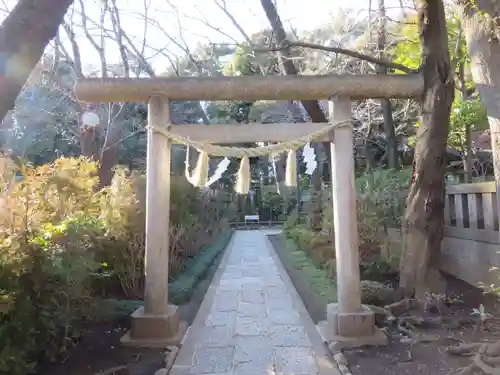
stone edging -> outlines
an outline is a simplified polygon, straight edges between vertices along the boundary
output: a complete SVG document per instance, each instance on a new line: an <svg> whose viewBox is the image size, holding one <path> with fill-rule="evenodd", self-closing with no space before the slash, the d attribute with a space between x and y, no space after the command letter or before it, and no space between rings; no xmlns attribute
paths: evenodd
<svg viewBox="0 0 500 375"><path fill-rule="evenodd" d="M190 361L190 355L193 351L196 343L195 335L192 333L200 330L203 326L212 306L216 292L216 287L219 283L227 264L231 248L234 244L235 238L235 231L231 230L231 236L223 252L222 258L202 301L195 318L193 322L184 335L179 347L177 347L177 352L172 352L168 353L171 358L165 358L165 367L157 371L156 375L166 375L171 373L178 374L184 374L189 367ZM174 363L176 359L178 360L174 367Z"/></svg>
<svg viewBox="0 0 500 375"><path fill-rule="evenodd" d="M337 365L342 375L352 375L348 367L348 363L346 358L345 357L342 352L338 352L338 350L336 353L332 352L329 347L329 349L332 354L333 358Z"/></svg>
<svg viewBox="0 0 500 375"><path fill-rule="evenodd" d="M175 346L168 346L166 351L164 359L165 367L158 370L153 374L156 375L167 375L170 371L171 367L172 367L175 360L179 351L179 347Z"/></svg>

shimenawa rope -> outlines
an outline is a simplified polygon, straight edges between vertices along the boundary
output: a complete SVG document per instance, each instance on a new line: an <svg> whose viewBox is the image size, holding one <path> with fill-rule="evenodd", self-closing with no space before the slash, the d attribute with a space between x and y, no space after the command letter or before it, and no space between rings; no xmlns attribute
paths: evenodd
<svg viewBox="0 0 500 375"><path fill-rule="evenodd" d="M331 124L308 135L297 138L297 139L266 146L255 147L251 148L235 147L220 146L198 141L194 141L190 139L168 131L166 129L154 126L148 126L152 131L163 135L169 138L173 141L196 149L209 155L214 156L238 158L249 157L269 156L282 153L292 149L297 149L312 141L316 140L325 135L335 127L346 126L351 125L351 120L346 120Z"/></svg>
<svg viewBox="0 0 500 375"><path fill-rule="evenodd" d="M296 139L271 145L249 148L220 146L198 141L194 141L187 138L171 132L166 129L151 125L147 127L151 131L162 135L169 138L173 141L191 147L196 148L200 153L197 164L193 172L193 176L188 175L190 174L186 166L186 178L194 185L200 187L207 187L208 179L208 169L209 155L230 158L241 158L240 166L235 187L235 191L240 194L248 194L250 186L250 174L249 157L269 156L280 154L284 152L288 152L285 185L290 187L296 185L296 149L300 148L310 142L321 138L329 132L335 127L348 126L351 124L351 120L346 120L330 124L319 130L305 136L300 137ZM188 153L186 159L186 164L188 164Z"/></svg>

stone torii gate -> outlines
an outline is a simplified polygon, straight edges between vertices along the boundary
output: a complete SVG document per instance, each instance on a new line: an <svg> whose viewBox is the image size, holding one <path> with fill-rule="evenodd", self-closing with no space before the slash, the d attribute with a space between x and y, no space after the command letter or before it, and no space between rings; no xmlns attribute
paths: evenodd
<svg viewBox="0 0 500 375"><path fill-rule="evenodd" d="M111 102L148 101L148 116L147 163L145 280L144 306L132 314L131 329L123 339L123 343L140 346L162 346L177 342L182 338L185 328L179 319L177 307L168 303L169 226L170 197L171 140L151 129L161 127L170 132L197 141L218 144L288 141L315 132L329 124L305 123L250 124L243 126L225 125L172 125L171 100L203 100L207 101L228 100L330 100L329 113L331 122L351 120L351 100L370 98L419 98L423 91L423 78L419 75L330 75L323 76L195 77L116 79L89 79L78 82L75 88L76 97L85 102ZM331 141L331 159L338 303L328 305L327 320L318 325L325 341L336 341L345 346L381 343L383 339L374 324L373 312L361 305L356 197L353 150L353 126L334 127L327 138L320 141Z"/></svg>

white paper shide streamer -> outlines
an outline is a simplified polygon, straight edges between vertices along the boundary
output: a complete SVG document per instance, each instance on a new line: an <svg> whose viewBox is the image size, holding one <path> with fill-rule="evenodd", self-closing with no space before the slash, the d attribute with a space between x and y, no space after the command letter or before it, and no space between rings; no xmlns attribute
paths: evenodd
<svg viewBox="0 0 500 375"><path fill-rule="evenodd" d="M220 179L229 166L230 162L228 158L224 158L217 166L215 171L213 175L208 179L208 156L205 152L201 152L196 166L192 176L190 175L189 168L189 151L190 147L187 147L186 153L185 166L185 176L188 181L194 186L201 187L208 187Z"/></svg>
<svg viewBox="0 0 500 375"><path fill-rule="evenodd" d="M312 175L317 166L317 164L315 152L313 148L311 147L310 143L308 143L304 146L302 155L304 161L306 165L306 170L305 174Z"/></svg>
<svg viewBox="0 0 500 375"><path fill-rule="evenodd" d="M226 157L221 161L219 162L214 173L210 178L207 183L207 187L211 186L214 183L220 179L225 171L227 170L230 163L230 160Z"/></svg>
<svg viewBox="0 0 500 375"><path fill-rule="evenodd" d="M275 178L277 190L278 195L279 194L281 194L280 190L279 181L277 180L277 176L276 159L276 155L271 155L270 157L272 161L272 162L273 173Z"/></svg>

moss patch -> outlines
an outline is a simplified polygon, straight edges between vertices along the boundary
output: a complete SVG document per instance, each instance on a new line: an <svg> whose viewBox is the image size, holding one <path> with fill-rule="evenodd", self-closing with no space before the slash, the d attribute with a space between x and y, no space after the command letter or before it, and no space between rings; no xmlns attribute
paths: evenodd
<svg viewBox="0 0 500 375"><path fill-rule="evenodd" d="M315 265L315 263L304 250L300 249L294 240L285 237L284 241L287 251L286 255L295 268L300 271L304 278L309 284L312 290L325 305L329 303L336 302L336 286L333 280L329 278L326 270Z"/></svg>

